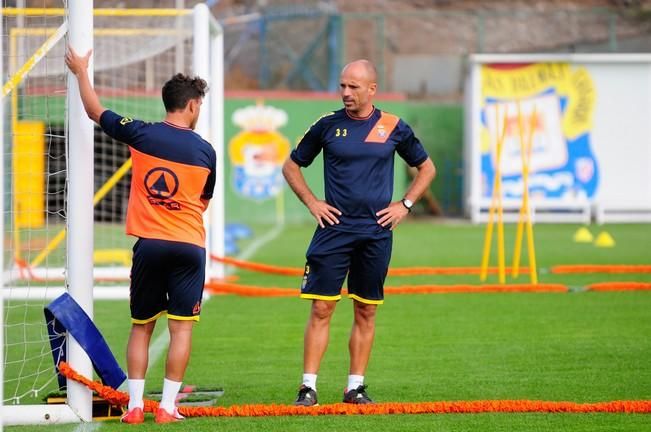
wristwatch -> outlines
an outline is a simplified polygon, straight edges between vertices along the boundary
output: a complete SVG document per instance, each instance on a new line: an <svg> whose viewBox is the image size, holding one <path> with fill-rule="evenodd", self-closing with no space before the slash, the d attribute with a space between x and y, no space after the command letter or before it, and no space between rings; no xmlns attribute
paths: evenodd
<svg viewBox="0 0 651 432"><path fill-rule="evenodd" d="M410 200L406 198L403 198L401 201L405 208L407 208L410 213L411 211L413 206L413 202Z"/></svg>

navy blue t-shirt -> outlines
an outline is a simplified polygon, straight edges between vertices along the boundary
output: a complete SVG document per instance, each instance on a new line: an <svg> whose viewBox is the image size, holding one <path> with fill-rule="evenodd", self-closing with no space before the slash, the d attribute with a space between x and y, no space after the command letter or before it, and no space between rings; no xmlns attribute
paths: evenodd
<svg viewBox="0 0 651 432"><path fill-rule="evenodd" d="M128 144L133 164L126 225L127 234L143 238L185 242L205 248L205 229L203 225L204 200L212 199L216 176L216 153L212 146L189 128L180 127L167 122L149 123L121 116L107 109L100 117L100 124L105 133L114 138Z"/></svg>
<svg viewBox="0 0 651 432"><path fill-rule="evenodd" d="M102 114L99 122L102 129L109 136L128 145L138 151L151 156L170 161L188 165L208 168L210 172L202 195L202 199L212 199L216 178L216 153L212 145L191 129L174 125L166 122L149 123L121 116L110 110L105 110Z"/></svg>
<svg viewBox="0 0 651 432"><path fill-rule="evenodd" d="M391 201L393 193L394 171L394 156L396 152L411 166L417 166L429 158L422 145L408 125L398 117L376 109L366 118L351 117L344 108L323 116L312 125L291 154L291 159L301 167L308 167L323 149L324 157L325 201L341 211L340 224L332 227L336 229L355 232L375 232L384 230L377 222L376 212L387 207Z"/></svg>

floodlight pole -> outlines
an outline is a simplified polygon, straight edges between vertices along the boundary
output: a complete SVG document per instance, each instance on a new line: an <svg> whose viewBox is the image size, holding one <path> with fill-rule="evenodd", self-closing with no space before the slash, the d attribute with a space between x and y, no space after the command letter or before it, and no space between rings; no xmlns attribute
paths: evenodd
<svg viewBox="0 0 651 432"><path fill-rule="evenodd" d="M67 118L68 138L67 159L68 163L67 238L67 252L68 292L89 316L93 319L93 229L94 149L94 125L85 112L80 96L76 78L70 71L67 78ZM93 0L69 0L68 16L69 30L68 44L79 54L83 55L93 47ZM92 392L83 385L68 379L67 384L68 404L81 420L88 422L92 421ZM68 359L71 366L79 373L87 378L92 379L93 371L91 360L77 342L69 333L68 338ZM88 67L88 74L92 85L94 72L92 55Z"/></svg>

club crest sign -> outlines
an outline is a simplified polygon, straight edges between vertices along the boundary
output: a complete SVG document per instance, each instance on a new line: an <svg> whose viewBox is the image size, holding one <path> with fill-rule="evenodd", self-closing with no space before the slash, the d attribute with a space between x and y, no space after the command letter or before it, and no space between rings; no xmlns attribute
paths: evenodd
<svg viewBox="0 0 651 432"><path fill-rule="evenodd" d="M243 129L229 141L229 156L232 166L232 185L236 192L242 196L256 200L264 200L272 198L279 194L284 185L284 180L281 172L283 163L289 154L290 146L288 139L276 130L288 123L286 111L259 103L254 106L250 106L239 109L234 112L232 118L233 123Z"/></svg>

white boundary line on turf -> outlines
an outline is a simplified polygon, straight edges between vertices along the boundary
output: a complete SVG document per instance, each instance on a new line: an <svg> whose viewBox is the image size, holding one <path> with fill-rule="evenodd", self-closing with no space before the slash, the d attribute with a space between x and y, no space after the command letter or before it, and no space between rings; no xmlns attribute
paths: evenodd
<svg viewBox="0 0 651 432"><path fill-rule="evenodd" d="M101 428L103 423L99 422L95 422L91 423L81 423L76 426L73 432L93 432Z"/></svg>

